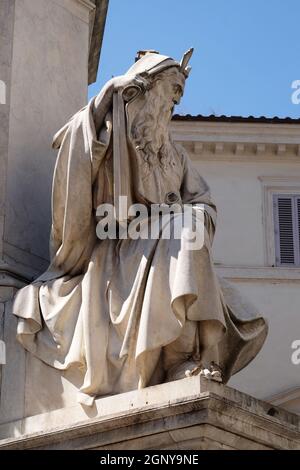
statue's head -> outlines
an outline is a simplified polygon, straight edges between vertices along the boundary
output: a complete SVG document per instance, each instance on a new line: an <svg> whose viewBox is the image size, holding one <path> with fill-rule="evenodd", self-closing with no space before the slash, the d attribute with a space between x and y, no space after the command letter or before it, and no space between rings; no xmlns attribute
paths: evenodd
<svg viewBox="0 0 300 470"><path fill-rule="evenodd" d="M129 69L125 75L130 77L131 75L136 86L134 91L134 87L128 86L123 97L129 101L137 97L140 93L142 94L155 87L160 94L162 88L164 88L163 96L170 103L170 107L173 108L175 104L179 103L184 91L185 80L188 76L191 69L188 64L194 49L189 49L184 55L180 63L171 58L160 54L154 50L146 51L138 51L135 64ZM160 87L160 93L158 90Z"/></svg>
<svg viewBox="0 0 300 470"><path fill-rule="evenodd" d="M133 78L133 82L123 92L124 100L127 102L126 109L129 137L133 143L135 148L142 157L142 159L149 167L158 157L164 165L170 161L169 136L168 126L172 116L174 106L179 103L184 91L185 81L188 76L190 69L187 65L193 50L191 48L184 56L180 63L169 57L160 55L154 51L149 52L141 51L138 54L136 63L129 69L126 75Z"/></svg>
<svg viewBox="0 0 300 470"><path fill-rule="evenodd" d="M188 64L193 52L193 47L184 54L180 62L177 61L168 56L162 55L156 51L152 50L144 50L137 53L135 64L127 71L127 75L145 74L145 76L152 76L166 69L171 67L175 67L187 78L190 72L191 68Z"/></svg>

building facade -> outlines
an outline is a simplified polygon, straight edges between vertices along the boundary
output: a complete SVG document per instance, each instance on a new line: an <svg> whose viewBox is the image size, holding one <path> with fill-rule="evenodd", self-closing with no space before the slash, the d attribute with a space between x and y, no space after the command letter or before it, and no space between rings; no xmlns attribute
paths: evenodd
<svg viewBox="0 0 300 470"><path fill-rule="evenodd" d="M265 399L300 414L300 367L297 353L300 343L300 317L299 208L298 199L300 195L300 120L285 119L185 116L176 115L172 127L175 139L185 146L203 177L207 180L218 209L218 222L213 248L217 272L235 284L258 308L269 321L269 332L267 340L261 352L251 364L231 379L230 385L261 399Z"/></svg>

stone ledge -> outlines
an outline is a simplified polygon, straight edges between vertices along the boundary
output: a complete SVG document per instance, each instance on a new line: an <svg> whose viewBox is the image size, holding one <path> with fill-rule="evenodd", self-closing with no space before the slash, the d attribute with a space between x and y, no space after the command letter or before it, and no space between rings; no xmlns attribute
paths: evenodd
<svg viewBox="0 0 300 470"><path fill-rule="evenodd" d="M230 266L216 263L215 266L216 271L221 277L239 282L261 282L284 283L298 283L300 280L300 269L296 267L280 267L258 266Z"/></svg>
<svg viewBox="0 0 300 470"><path fill-rule="evenodd" d="M182 380L96 400L92 408L78 406L54 411L30 417L0 426L0 449L159 449L300 449L300 417L223 385L197 377L193 377Z"/></svg>

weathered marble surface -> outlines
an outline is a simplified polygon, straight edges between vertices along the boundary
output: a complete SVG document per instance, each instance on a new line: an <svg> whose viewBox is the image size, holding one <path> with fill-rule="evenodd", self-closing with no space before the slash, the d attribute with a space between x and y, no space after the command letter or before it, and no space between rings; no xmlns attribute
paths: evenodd
<svg viewBox="0 0 300 470"><path fill-rule="evenodd" d="M8 87L11 97L9 124L9 143L7 176L5 233L4 234L4 260L11 265L23 266L24 271L29 268L37 273L44 269L48 262L48 244L50 225L50 204L52 176L56 154L51 148L52 137L62 124L77 110L86 104L87 96L87 64L89 48L89 12L93 5L89 2L62 0L18 0L15 5L14 19L12 74L11 83Z"/></svg>
<svg viewBox="0 0 300 470"><path fill-rule="evenodd" d="M17 342L15 336L15 332L17 321L10 313L11 309L9 301L2 305L4 306L3 331L3 339L6 345L6 365L2 367L2 377L0 401L0 422L5 422L22 418L25 412L24 405L26 393L25 389L26 367L26 353Z"/></svg>
<svg viewBox="0 0 300 470"><path fill-rule="evenodd" d="M8 145L9 114L10 106L10 91L11 71L12 49L13 28L14 20L14 0L2 0L1 4L0 13L0 79L5 85L6 92L5 103L0 102L0 258L1 260L3 249L3 237L4 227L5 205L6 175L7 167Z"/></svg>
<svg viewBox="0 0 300 470"><path fill-rule="evenodd" d="M5 351L5 343L3 342L4 338L4 304L0 302L0 343L1 341L0 348L3 349L4 347L4 353ZM4 362L3 357L1 361L0 359L0 389L1 391L2 375L2 370ZM0 399L1 397L1 392L0 394Z"/></svg>
<svg viewBox="0 0 300 470"><path fill-rule="evenodd" d="M115 396L96 400L92 409L86 409L77 405L67 409L54 411L0 426L0 449L141 449L196 449L300 449L300 417L280 409L230 388L197 376L181 380Z"/></svg>
<svg viewBox="0 0 300 470"><path fill-rule="evenodd" d="M36 415L44 412L74 406L77 402L77 393L78 387L73 384L78 384L82 378L76 371L71 370L63 373L52 368L25 351L17 341L15 331L16 333L17 320L11 313L11 302L0 303L0 314L3 309L3 314L2 321L0 325L0 339L4 340L6 344L6 365L2 367L2 378L0 402L0 423L4 423L30 416ZM12 290L16 293L16 288Z"/></svg>

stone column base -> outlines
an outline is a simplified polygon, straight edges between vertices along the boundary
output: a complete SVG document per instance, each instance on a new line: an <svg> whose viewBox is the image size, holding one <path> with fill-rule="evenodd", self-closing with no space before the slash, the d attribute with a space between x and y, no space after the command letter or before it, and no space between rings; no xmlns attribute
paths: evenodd
<svg viewBox="0 0 300 470"><path fill-rule="evenodd" d="M190 377L182 380L96 400L93 407L84 407L80 405L53 411L26 418L0 426L0 449L87 449L110 450L162 449L173 450L232 449L246 450L273 449L300 449L300 416L288 412L228 387L199 377Z"/></svg>

